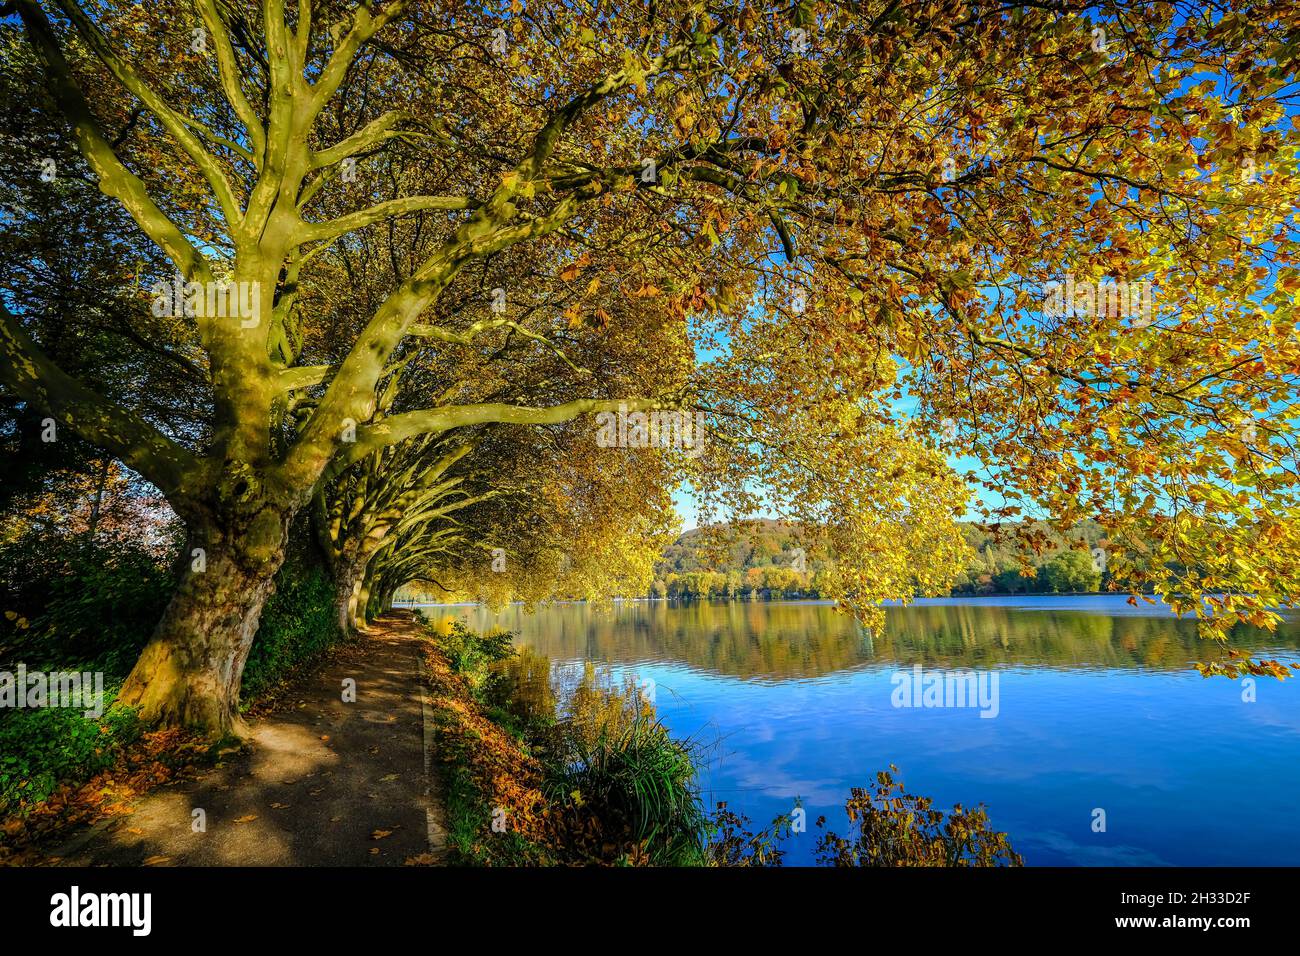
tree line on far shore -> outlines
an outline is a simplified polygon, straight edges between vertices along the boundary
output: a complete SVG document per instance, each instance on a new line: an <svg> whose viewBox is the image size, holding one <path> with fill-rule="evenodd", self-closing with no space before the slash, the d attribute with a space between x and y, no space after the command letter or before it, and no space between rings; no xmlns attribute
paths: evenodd
<svg viewBox="0 0 1300 956"><path fill-rule="evenodd" d="M688 531L666 550L657 565L648 595L652 598L770 600L823 598L833 593L834 555L820 549L802 547L799 527L789 523L762 520L739 529L722 526ZM970 552L963 573L958 576L950 593L956 595L1096 592L1106 585L1104 537L1098 527L1086 522L1067 537L1044 527L1031 529L1041 534L1045 543L1039 553L1028 553L1002 529L992 530L970 522L962 527Z"/></svg>

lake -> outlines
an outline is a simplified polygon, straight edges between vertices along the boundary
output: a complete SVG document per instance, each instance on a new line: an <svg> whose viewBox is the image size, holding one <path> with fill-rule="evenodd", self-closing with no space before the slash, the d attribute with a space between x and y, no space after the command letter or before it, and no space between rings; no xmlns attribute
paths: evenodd
<svg viewBox="0 0 1300 956"><path fill-rule="evenodd" d="M838 832L845 833L844 803L852 786L872 786L876 771L895 763L908 792L933 797L938 808L985 803L994 828L1005 831L1028 865L1300 865L1300 680L1255 679L1253 691L1240 680L1202 678L1189 663L1222 657L1222 650L1162 606L1128 606L1123 595L922 600L907 608L890 607L884 633L873 636L823 602L709 603L622 602L604 613L580 604L555 605L530 615L517 605L497 614L471 607L430 609L466 618L472 628L506 627L558 669L595 661L645 682L666 725L708 747L702 793L763 824L803 803L809 830L787 841L787 864L811 864L819 814ZM1300 655L1300 622L1289 621L1272 634L1242 627L1234 636L1235 645L1293 664ZM1104 811L1104 833L1093 827Z"/></svg>

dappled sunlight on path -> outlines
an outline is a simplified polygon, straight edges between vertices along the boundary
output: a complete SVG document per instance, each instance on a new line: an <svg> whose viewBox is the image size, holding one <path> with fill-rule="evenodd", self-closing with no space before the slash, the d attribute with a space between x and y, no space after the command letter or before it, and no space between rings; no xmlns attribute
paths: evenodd
<svg viewBox="0 0 1300 956"><path fill-rule="evenodd" d="M423 710L425 686L416 627L404 613L376 623L354 651L304 679L279 711L252 721L250 747L199 778L165 787L137 799L130 814L114 817L86 829L51 852L62 863L84 865L399 865L407 861L434 862L441 857L442 837L436 808L431 804ZM343 700L346 680L355 680L355 703Z"/></svg>

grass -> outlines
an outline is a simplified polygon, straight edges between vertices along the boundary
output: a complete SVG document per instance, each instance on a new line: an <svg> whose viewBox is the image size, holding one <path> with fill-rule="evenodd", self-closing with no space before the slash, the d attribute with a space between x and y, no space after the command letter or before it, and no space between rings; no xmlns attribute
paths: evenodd
<svg viewBox="0 0 1300 956"><path fill-rule="evenodd" d="M486 866L509 866L544 865L554 861L542 845L517 832L507 829L495 834L492 840L483 840L482 823L485 816L490 818L495 809L466 766L449 768L445 795L449 842L456 862L463 865Z"/></svg>
<svg viewBox="0 0 1300 956"><path fill-rule="evenodd" d="M546 678L550 669L545 659L514 651L508 634L479 635L456 622L429 629L435 722L451 844L457 862L472 865L522 865L552 863L626 865L695 865L703 862L706 816L695 785L696 763L693 747L673 739L635 687L611 685L591 669L560 699Z"/></svg>
<svg viewBox="0 0 1300 956"><path fill-rule="evenodd" d="M581 734L574 735L568 760L553 766L543 789L551 803L568 809L574 816L595 819L594 832L604 843L587 849L603 861L668 866L700 865L704 859L703 835L709 822L695 782L697 771L696 755L690 745L673 739L665 726L651 713L643 710L621 725L602 729L592 741Z"/></svg>

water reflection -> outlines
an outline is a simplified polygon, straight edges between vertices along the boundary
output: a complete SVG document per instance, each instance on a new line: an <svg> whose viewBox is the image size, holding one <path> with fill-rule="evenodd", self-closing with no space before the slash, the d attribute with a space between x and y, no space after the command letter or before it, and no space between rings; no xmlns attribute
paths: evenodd
<svg viewBox="0 0 1300 956"><path fill-rule="evenodd" d="M1199 637L1196 623L1152 611L1136 614L1119 598L1086 598L1088 610L1072 608L1062 599L1044 609L1028 604L930 602L888 610L886 628L876 636L865 631L849 616L821 603L706 602L676 605L665 602L626 602L604 612L579 604L556 605L535 616L516 606L497 614L470 608L447 611L468 618L472 628L501 626L517 632L525 644L554 659L590 659L622 664L675 661L709 673L762 681L807 680L869 665L920 664L949 667L1039 666L1060 669L1102 668L1113 669L1186 670L1192 662L1218 659L1224 652L1215 642ZM1300 625L1290 620L1273 633L1243 626L1233 632L1232 643L1255 652L1286 653L1300 646Z"/></svg>
<svg viewBox="0 0 1300 956"><path fill-rule="evenodd" d="M613 680L631 679L657 690L656 709L675 734L711 745L701 782L705 794L763 823L800 805L840 826L849 788L870 783L876 771L896 763L910 791L933 797L939 806L987 804L994 827L1007 832L1030 865L1154 865L1300 864L1300 820L1293 811L1300 775L1300 681L1201 679L1190 662L1215 659L1223 650L1161 607L1127 606L1123 597L1033 598L932 601L889 610L887 628L874 638L828 605L816 603L627 603L602 613L581 605L553 606L531 615L514 606L497 615L472 607L428 609L426 613L467 618L472 627L504 626L520 634L519 678L537 684L539 710L554 704L544 688L563 673L585 673L587 662L610 665ZM986 719L974 708L894 707L894 675L919 663L927 670L968 669L1000 675L997 719ZM1288 663L1300 659L1300 628L1290 621L1273 634L1240 627L1232 643ZM791 845L789 863L810 863L815 834ZM1105 808L1110 828L1102 834L1092 830L1093 810Z"/></svg>

